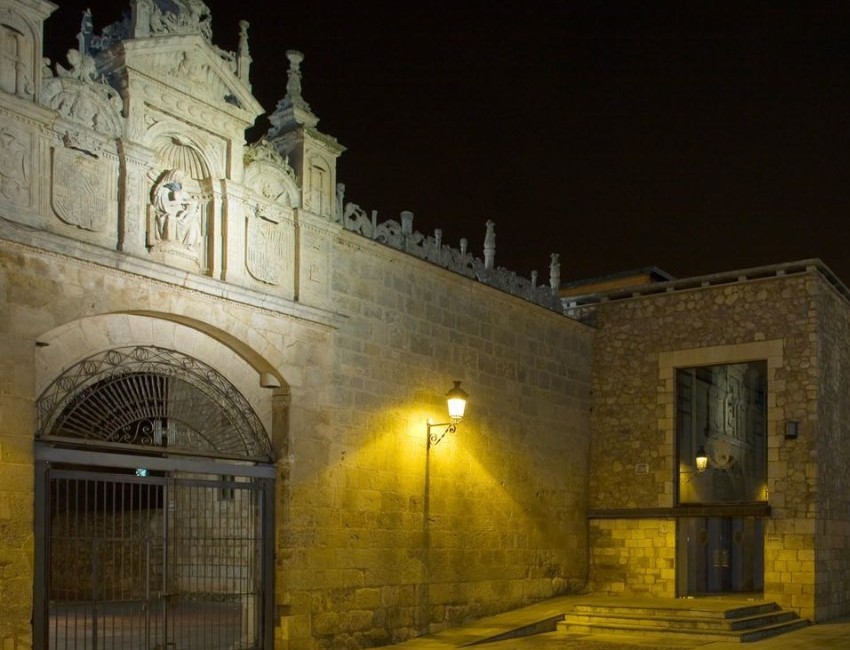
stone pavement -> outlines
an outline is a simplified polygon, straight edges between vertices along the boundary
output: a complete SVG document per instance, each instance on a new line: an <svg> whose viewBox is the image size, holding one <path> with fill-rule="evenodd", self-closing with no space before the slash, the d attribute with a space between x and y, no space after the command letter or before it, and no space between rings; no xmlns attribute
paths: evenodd
<svg viewBox="0 0 850 650"><path fill-rule="evenodd" d="M813 625L775 637L745 644L730 642L707 642L696 639L692 641L679 639L667 640L661 637L606 635L568 634L556 631L486 643L478 646L483 650L687 650L698 647L702 650L741 650L742 645L758 650L802 650L835 649L850 650L850 617ZM569 611L575 603L588 598L570 596L550 600L528 607L477 621L465 626L448 630L395 645L393 649L414 650L444 650L466 647L561 612Z"/></svg>

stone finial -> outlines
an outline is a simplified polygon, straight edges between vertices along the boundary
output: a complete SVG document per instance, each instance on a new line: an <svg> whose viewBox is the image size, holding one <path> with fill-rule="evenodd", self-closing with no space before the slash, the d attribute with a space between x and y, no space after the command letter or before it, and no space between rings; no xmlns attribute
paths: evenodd
<svg viewBox="0 0 850 650"><path fill-rule="evenodd" d="M553 292L559 292L561 280L560 271L559 254L553 253L551 255L550 270L550 286Z"/></svg>
<svg viewBox="0 0 850 650"><path fill-rule="evenodd" d="M400 212L401 226L401 231L403 235L413 235L413 227L414 213L408 210L404 210Z"/></svg>
<svg viewBox="0 0 850 650"><path fill-rule="evenodd" d="M290 63L287 75L287 83L286 88L287 94L293 102L299 101L303 101L302 92L300 64L304 59L304 55L300 51L294 50L286 50L286 56Z"/></svg>
<svg viewBox="0 0 850 650"><path fill-rule="evenodd" d="M304 54L296 50L287 50L286 55L290 64L287 73L286 95L279 101L275 111L268 117L273 126L269 133L271 137L299 126L315 127L319 119L313 114L309 104L302 98L302 90L300 65L304 58Z"/></svg>
<svg viewBox="0 0 850 650"><path fill-rule="evenodd" d="M495 223L489 219L486 223L486 230L484 242L484 261L485 269L490 270L494 268L496 246Z"/></svg>
<svg viewBox="0 0 850 650"><path fill-rule="evenodd" d="M248 34L249 22L245 20L239 20L239 26L240 30L237 54L237 75L242 82L250 88L249 77L250 66L252 62L249 50L248 39Z"/></svg>

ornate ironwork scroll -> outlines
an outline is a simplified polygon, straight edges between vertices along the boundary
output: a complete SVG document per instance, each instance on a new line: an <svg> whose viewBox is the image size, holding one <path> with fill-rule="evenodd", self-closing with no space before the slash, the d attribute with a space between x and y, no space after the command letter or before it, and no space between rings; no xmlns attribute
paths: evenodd
<svg viewBox="0 0 850 650"><path fill-rule="evenodd" d="M37 402L37 435L83 439L88 441L175 449L207 456L220 455L272 459L271 443L262 424L251 406L234 386L214 368L197 359L172 350L152 346L118 348L93 355L69 368L46 389Z"/></svg>

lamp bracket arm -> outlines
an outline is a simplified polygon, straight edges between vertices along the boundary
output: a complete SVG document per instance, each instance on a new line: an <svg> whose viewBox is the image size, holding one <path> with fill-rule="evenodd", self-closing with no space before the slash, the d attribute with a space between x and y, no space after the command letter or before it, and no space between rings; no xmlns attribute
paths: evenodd
<svg viewBox="0 0 850 650"><path fill-rule="evenodd" d="M428 447L435 446L444 438L446 434L456 432L457 426L455 422L447 422L443 423L427 423L428 435ZM439 427L446 427L444 431L440 434L436 432L432 432L432 428L437 428Z"/></svg>

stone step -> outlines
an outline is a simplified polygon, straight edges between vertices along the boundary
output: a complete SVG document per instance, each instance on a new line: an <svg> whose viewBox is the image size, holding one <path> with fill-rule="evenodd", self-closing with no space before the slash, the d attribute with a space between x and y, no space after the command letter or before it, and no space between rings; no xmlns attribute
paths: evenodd
<svg viewBox="0 0 850 650"><path fill-rule="evenodd" d="M579 604L575 606L574 612L584 614L610 615L617 614L631 614L656 617L663 616L675 617L685 613L710 618L724 619L758 615L779 610L779 606L774 602L762 602L744 605L731 606L727 608L720 608L706 604L701 604L697 601L689 600L685 601L674 601L676 605L664 606L624 604Z"/></svg>
<svg viewBox="0 0 850 650"><path fill-rule="evenodd" d="M574 625L567 620L558 624L558 629L563 632L586 634L599 634L639 636L690 639L698 638L710 642L716 641L735 642L752 642L786 633L809 625L809 621L800 618L748 630L710 630L712 631L677 629L663 626L637 625L631 626L619 624L612 625L600 624Z"/></svg>
<svg viewBox="0 0 850 650"><path fill-rule="evenodd" d="M577 604L557 628L565 632L671 636L681 638L694 638L729 641L753 641L784 633L810 624L807 620L802 620L794 611L782 609L774 602L764 602L741 604L726 604L715 601L689 601L643 602L619 603L591 602Z"/></svg>
<svg viewBox="0 0 850 650"><path fill-rule="evenodd" d="M794 620L798 618L795 612L787 610L774 610L774 611L736 618L721 618L714 616L704 616L689 614L679 614L673 617L653 616L648 616L641 614L580 614L573 611L569 616L569 622L578 625L595 623L613 625L620 623L631 626L647 626L700 631L710 630L729 631L744 630Z"/></svg>

